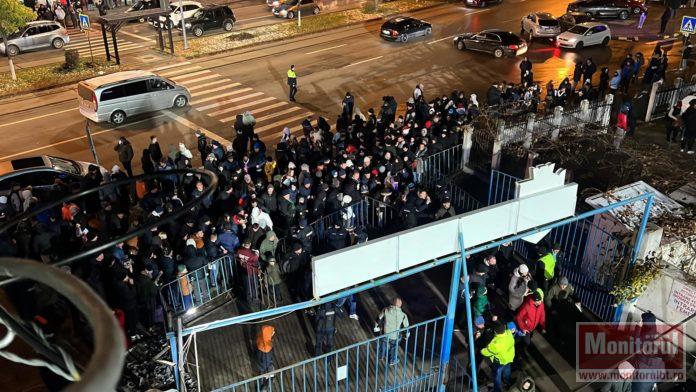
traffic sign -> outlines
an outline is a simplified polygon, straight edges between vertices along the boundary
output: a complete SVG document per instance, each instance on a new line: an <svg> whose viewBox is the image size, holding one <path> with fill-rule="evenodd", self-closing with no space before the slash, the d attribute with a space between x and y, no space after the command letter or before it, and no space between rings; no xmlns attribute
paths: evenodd
<svg viewBox="0 0 696 392"><path fill-rule="evenodd" d="M680 30L682 33L689 34L693 34L696 30L696 17L688 16L683 16L681 23Z"/></svg>
<svg viewBox="0 0 696 392"><path fill-rule="evenodd" d="M87 30L91 29L90 18L89 20L89 15L84 14L80 13L79 15L78 13L79 19L80 29L83 30Z"/></svg>

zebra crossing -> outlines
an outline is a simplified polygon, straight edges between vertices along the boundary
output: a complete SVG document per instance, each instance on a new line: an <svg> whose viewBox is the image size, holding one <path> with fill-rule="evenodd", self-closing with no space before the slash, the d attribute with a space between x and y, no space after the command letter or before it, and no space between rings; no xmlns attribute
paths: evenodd
<svg viewBox="0 0 696 392"><path fill-rule="evenodd" d="M63 48L67 49L77 49L81 58L87 58L90 56L89 41L85 32L72 29L67 31L71 41ZM99 30L93 30L87 34L90 34L92 53L95 56L105 57L106 52L104 47L102 35ZM147 49L150 45L146 43L137 43L129 41L119 37L118 40L118 48L119 54L121 54L140 49ZM110 52L113 57L114 53L113 42L109 33L107 40L110 46Z"/></svg>
<svg viewBox="0 0 696 392"><path fill-rule="evenodd" d="M200 112L228 126L233 126L237 115L249 110L256 119L255 133L266 143L276 144L282 134L283 129L288 126L293 134L302 130L301 122L314 113L292 103L265 94L243 85L215 72L187 62L152 69L152 71L177 83L188 88L191 94L191 107Z"/></svg>

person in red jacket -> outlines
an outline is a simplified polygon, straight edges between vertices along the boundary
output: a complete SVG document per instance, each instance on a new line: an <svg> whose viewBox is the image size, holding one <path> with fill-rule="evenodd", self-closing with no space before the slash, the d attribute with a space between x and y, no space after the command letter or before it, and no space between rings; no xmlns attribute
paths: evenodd
<svg viewBox="0 0 696 392"><path fill-rule="evenodd" d="M247 238L236 252L236 258L241 268L242 273L242 277L248 302L251 302L258 298L259 286L259 281L258 277L259 271L259 257L257 251L251 249L251 243Z"/></svg>
<svg viewBox="0 0 696 392"><path fill-rule="evenodd" d="M531 338L534 331L541 325L542 333L545 333L546 325L545 309L544 307L542 295L538 292L534 292L534 294L526 297L525 301L516 314L515 321L520 332L524 334L521 338L522 350L518 350L518 353L525 357L526 354L526 349L531 343Z"/></svg>

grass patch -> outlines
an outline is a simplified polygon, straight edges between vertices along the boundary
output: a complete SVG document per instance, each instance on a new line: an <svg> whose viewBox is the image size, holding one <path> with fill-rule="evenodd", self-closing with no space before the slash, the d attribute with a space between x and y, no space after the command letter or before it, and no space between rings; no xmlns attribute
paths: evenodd
<svg viewBox="0 0 696 392"><path fill-rule="evenodd" d="M68 69L62 64L55 64L22 69L17 70L17 80L13 81L9 72L5 73L0 73L0 97L3 97L29 91L34 91L73 83L82 80L96 76L119 71L122 68L114 64L103 61L97 61L93 63L84 60L80 60L73 69Z"/></svg>
<svg viewBox="0 0 696 392"><path fill-rule="evenodd" d="M387 3L381 3L376 9L373 1L369 0L360 8L328 13L302 18L302 27L298 27L296 20L271 25L256 27L234 32L211 36L189 39L189 50L183 50L183 42L175 42L175 52L182 53L188 58L192 58L224 52L248 46L320 32L345 26L350 24L357 23L424 8L444 3L444 0L400 0Z"/></svg>

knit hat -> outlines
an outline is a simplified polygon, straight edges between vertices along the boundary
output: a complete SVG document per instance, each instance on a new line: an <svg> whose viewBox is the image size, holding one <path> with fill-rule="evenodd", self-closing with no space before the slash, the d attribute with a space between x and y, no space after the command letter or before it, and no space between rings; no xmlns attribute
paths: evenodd
<svg viewBox="0 0 696 392"><path fill-rule="evenodd" d="M507 323L507 329L513 331L517 329L516 323L511 321Z"/></svg>
<svg viewBox="0 0 696 392"><path fill-rule="evenodd" d="M196 243L194 239L190 238L186 240L186 246L194 246L195 248L196 244Z"/></svg>
<svg viewBox="0 0 696 392"><path fill-rule="evenodd" d="M655 323L656 321L656 317L652 312L648 311L641 314L641 319L643 322L644 323Z"/></svg>
<svg viewBox="0 0 696 392"><path fill-rule="evenodd" d="M529 272L529 268L525 265L527 264L521 264L520 266L519 264L518 270L521 275L524 275L528 273Z"/></svg>
<svg viewBox="0 0 696 392"><path fill-rule="evenodd" d="M485 325L485 320L483 316L479 315L474 320L474 325L478 326L482 326Z"/></svg>
<svg viewBox="0 0 696 392"><path fill-rule="evenodd" d="M541 301L543 299L541 294L539 292L535 291L533 295L534 302L535 301Z"/></svg>
<svg viewBox="0 0 696 392"><path fill-rule="evenodd" d="M569 283L568 278L564 276L560 278L559 283L561 285L568 285Z"/></svg>

